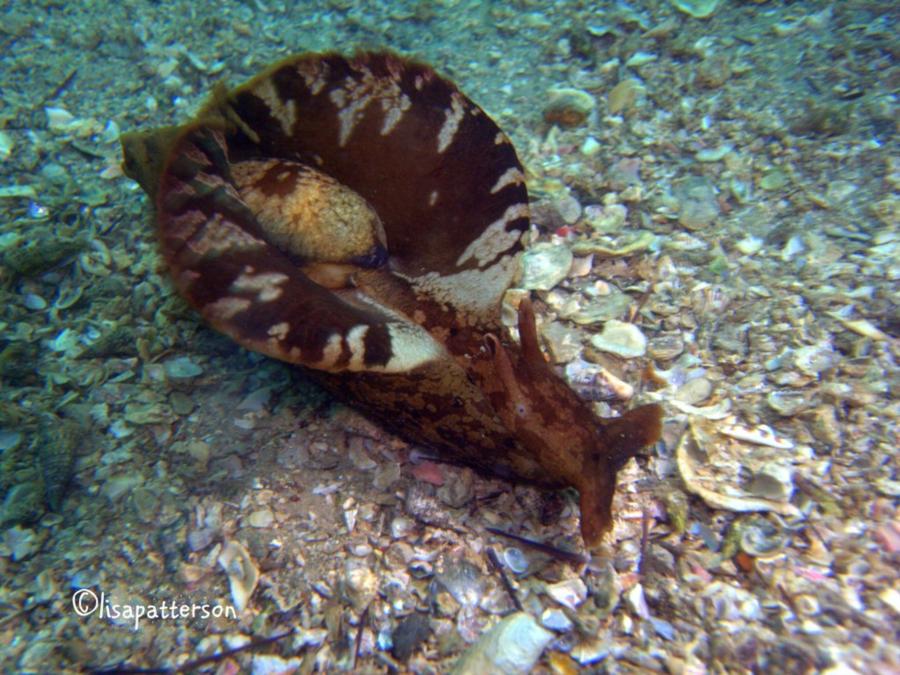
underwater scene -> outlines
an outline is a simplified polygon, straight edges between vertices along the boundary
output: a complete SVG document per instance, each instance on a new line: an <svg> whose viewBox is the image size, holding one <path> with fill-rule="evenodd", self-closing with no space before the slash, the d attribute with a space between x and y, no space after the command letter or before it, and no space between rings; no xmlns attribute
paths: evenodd
<svg viewBox="0 0 900 675"><path fill-rule="evenodd" d="M220 3L31 0L3 3L0 35L0 671L6 673L414 673L418 674L733 673L900 674L900 370L900 145L900 5L889 0L357 1L226 0Z"/></svg>

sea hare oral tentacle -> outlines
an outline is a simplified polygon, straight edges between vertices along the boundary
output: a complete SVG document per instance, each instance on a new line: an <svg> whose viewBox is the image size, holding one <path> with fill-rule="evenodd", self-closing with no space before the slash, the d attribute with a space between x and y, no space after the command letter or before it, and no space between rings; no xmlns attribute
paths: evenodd
<svg viewBox="0 0 900 675"><path fill-rule="evenodd" d="M581 491L582 531L586 544L595 545L609 528L616 473L627 459L659 437L661 410L649 405L604 421L559 378L541 353L532 304L526 299L519 308L519 344L500 325L500 302L514 275L529 219L524 173L509 139L482 110L428 66L383 51L347 57L334 54L308 54L284 60L232 91L220 86L197 118L183 126L123 135L124 169L153 199L162 252L178 290L208 323L246 347L307 369L328 387L402 435L484 471L552 488L575 487Z"/></svg>

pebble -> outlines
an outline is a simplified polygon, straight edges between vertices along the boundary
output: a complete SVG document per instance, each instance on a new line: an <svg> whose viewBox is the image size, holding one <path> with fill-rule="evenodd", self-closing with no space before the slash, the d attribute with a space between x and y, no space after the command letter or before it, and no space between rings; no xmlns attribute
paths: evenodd
<svg viewBox="0 0 900 675"><path fill-rule="evenodd" d="M187 542L189 549L193 552L201 551L208 547L212 542L216 532L211 528L202 528L197 530L193 530L187 534Z"/></svg>
<svg viewBox="0 0 900 675"><path fill-rule="evenodd" d="M483 675L487 673L503 673L508 675L525 674L531 672L546 647L554 638L554 634L542 627L526 612L516 612L506 617L484 634L480 638L457 662L452 671L456 675Z"/></svg>
<svg viewBox="0 0 900 675"><path fill-rule="evenodd" d="M561 318L570 320L580 325L587 325L611 320L624 314L632 302L631 297L615 288L611 288L609 294L596 296L586 300L578 297L574 298L572 302L560 308L559 313Z"/></svg>
<svg viewBox="0 0 900 675"><path fill-rule="evenodd" d="M633 587L623 594L626 603L631 611L637 616L645 620L650 618L649 608L646 601L643 589L642 584L635 584Z"/></svg>
<svg viewBox="0 0 900 675"><path fill-rule="evenodd" d="M700 150L694 155L698 162L714 162L721 161L727 154L733 150L733 146L729 144L725 144L712 148L705 148Z"/></svg>
<svg viewBox="0 0 900 675"><path fill-rule="evenodd" d="M0 452L11 450L18 446L21 442L22 438L22 434L17 431L11 431L3 429L4 430L0 430Z"/></svg>
<svg viewBox="0 0 900 675"><path fill-rule="evenodd" d="M811 402L807 394L802 391L782 390L776 390L769 393L766 398L766 402L770 408L782 416L787 417L792 417L806 410L811 406Z"/></svg>
<svg viewBox="0 0 900 675"><path fill-rule="evenodd" d="M625 63L626 66L631 67L639 67L655 61L659 57L655 54L647 52L638 51L633 54Z"/></svg>
<svg viewBox="0 0 900 675"><path fill-rule="evenodd" d="M144 482L144 478L140 474L134 473L127 473L111 477L105 482L100 492L113 501L127 492Z"/></svg>
<svg viewBox="0 0 900 675"><path fill-rule="evenodd" d="M607 110L610 115L617 115L633 108L643 87L639 81L633 78L629 78L621 81L610 90L607 99Z"/></svg>
<svg viewBox="0 0 900 675"><path fill-rule="evenodd" d="M647 347L647 353L651 358L664 361L671 360L679 356L684 350L684 342L680 335L665 335L656 337L649 339Z"/></svg>
<svg viewBox="0 0 900 675"><path fill-rule="evenodd" d="M558 88L551 88L547 93L548 101L543 110L543 117L548 123L557 125L561 127L571 128L583 125L596 108L596 102L593 96L588 92L573 88L562 87Z"/></svg>
<svg viewBox="0 0 900 675"><path fill-rule="evenodd" d="M764 241L762 238L754 236L749 236L740 240L735 244L735 248L741 253L745 255L753 255L761 250L764 245Z"/></svg>
<svg viewBox="0 0 900 675"><path fill-rule="evenodd" d="M65 109L60 107L45 107L45 112L47 120L47 125L50 130L55 131L67 131L74 123L76 118L71 113Z"/></svg>
<svg viewBox="0 0 900 675"><path fill-rule="evenodd" d="M573 623L562 610L554 608L544 610L541 616L541 622L545 628L559 632L567 632L572 628Z"/></svg>
<svg viewBox="0 0 900 675"><path fill-rule="evenodd" d="M173 412L179 415L184 416L188 415L194 410L195 405L192 399L185 393L178 391L173 391L169 397L169 402L172 407Z"/></svg>
<svg viewBox="0 0 900 675"><path fill-rule="evenodd" d="M695 18L707 18L713 15L718 7L720 0L670 0L671 4L678 10Z"/></svg>
<svg viewBox="0 0 900 675"><path fill-rule="evenodd" d="M14 146L14 142L11 136L4 131L0 130L0 161L7 159L10 155Z"/></svg>
<svg viewBox="0 0 900 675"><path fill-rule="evenodd" d="M466 505L474 496L474 472L468 468L460 470L457 474L456 478L447 482L438 489L437 496L442 503L451 508L460 508Z"/></svg>
<svg viewBox="0 0 900 675"><path fill-rule="evenodd" d="M345 595L357 612L361 612L369 605L376 595L378 587L378 577L370 568L369 564L366 560L348 559L345 566L344 587Z"/></svg>
<svg viewBox="0 0 900 675"><path fill-rule="evenodd" d="M601 149L601 144L592 136L588 136L582 144L579 151L585 156L590 157L596 155Z"/></svg>
<svg viewBox="0 0 900 675"><path fill-rule="evenodd" d="M832 346L828 341L814 345L804 346L794 350L792 360L797 369L806 375L817 376L822 372L828 370L835 364L836 356Z"/></svg>
<svg viewBox="0 0 900 675"><path fill-rule="evenodd" d="M133 489L131 496L134 505L140 519L145 522L151 522L155 517L159 508L159 501L155 491L145 486L139 486Z"/></svg>
<svg viewBox="0 0 900 675"><path fill-rule="evenodd" d="M193 362L189 357L177 357L164 362L165 373L172 379L190 379L199 376L203 371L201 367Z"/></svg>
<svg viewBox="0 0 900 675"><path fill-rule="evenodd" d="M401 662L405 662L419 647L427 638L430 632L430 621L428 615L420 612L414 612L400 622L392 634L392 641L393 645L391 651L392 655Z"/></svg>
<svg viewBox="0 0 900 675"><path fill-rule="evenodd" d="M260 509L251 513L248 518L248 522L252 527L263 528L271 526L274 521L274 514L268 509Z"/></svg>
<svg viewBox="0 0 900 675"><path fill-rule="evenodd" d="M679 216L679 224L690 230L701 229L711 224L719 214L719 207L714 186L710 180L703 176L691 176L683 181L677 188L677 195L680 203Z"/></svg>
<svg viewBox="0 0 900 675"><path fill-rule="evenodd" d="M566 278L571 268L574 258L570 249L566 246L547 243L540 243L527 250L521 257L522 273L520 287L529 290L550 290Z"/></svg>
<svg viewBox="0 0 900 675"><path fill-rule="evenodd" d="M579 333L561 322L555 321L542 327L541 333L547 342L552 359L557 363L567 363L579 357L582 349L582 339Z"/></svg>
<svg viewBox="0 0 900 675"><path fill-rule="evenodd" d="M26 293L23 299L23 303L26 308L33 311L39 311L47 308L47 302L40 296L33 293Z"/></svg>
<svg viewBox="0 0 900 675"><path fill-rule="evenodd" d="M464 606L476 606L484 594L484 584L479 569L471 563L465 560L450 559L444 565L444 570L437 574L436 579L443 588L447 590L455 601Z"/></svg>
<svg viewBox="0 0 900 675"><path fill-rule="evenodd" d="M765 464L757 469L747 489L748 493L754 496L781 502L788 502L791 498L794 489L793 478L793 472L790 466L782 462L773 462Z"/></svg>
<svg viewBox="0 0 900 675"><path fill-rule="evenodd" d="M713 390L713 384L706 377L697 377L680 386L675 393L675 398L680 401L692 405L696 405L708 399Z"/></svg>
<svg viewBox="0 0 900 675"><path fill-rule="evenodd" d="M583 581L579 578L571 578L547 586L546 591L548 595L560 604L570 609L575 610L587 598L587 588Z"/></svg>
<svg viewBox="0 0 900 675"><path fill-rule="evenodd" d="M376 472L373 479L373 485L380 490L386 490L400 479L401 472L400 465L392 462L381 466Z"/></svg>
<svg viewBox="0 0 900 675"><path fill-rule="evenodd" d="M591 337L591 344L599 350L627 358L641 357L646 353L647 339L636 325L616 320L610 320L605 323L601 333Z"/></svg>
<svg viewBox="0 0 900 675"><path fill-rule="evenodd" d="M18 562L30 558L33 554L37 552L40 542L34 530L26 528L17 525L6 530L3 536L2 547L6 550L13 561Z"/></svg>
<svg viewBox="0 0 900 675"><path fill-rule="evenodd" d="M290 675L299 671L304 662L300 657L283 658L275 655L255 654L252 661L251 671L252 675Z"/></svg>
<svg viewBox="0 0 900 675"><path fill-rule="evenodd" d="M572 195L567 193L559 198L555 204L556 211L566 224L571 225L575 224L581 216L582 212L582 207L578 199Z"/></svg>

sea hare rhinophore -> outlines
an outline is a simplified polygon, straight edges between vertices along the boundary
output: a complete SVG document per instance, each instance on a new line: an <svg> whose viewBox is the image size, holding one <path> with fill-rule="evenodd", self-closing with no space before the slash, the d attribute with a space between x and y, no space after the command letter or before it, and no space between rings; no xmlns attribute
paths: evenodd
<svg viewBox="0 0 900 675"><path fill-rule="evenodd" d="M218 91L196 119L182 126L123 135L126 174L139 181L154 201L162 251L178 290L210 325L251 349L305 368L329 388L398 433L484 471L553 488L576 487L580 494L583 538L588 545L596 544L609 526L617 469L660 435L661 415L658 405L643 406L614 419L601 419L551 370L540 349L531 302L524 300L518 310L519 343L500 324L500 303L516 269L522 236L530 220L523 171L509 139L482 110L431 68L387 52L354 55L307 54L282 61L233 91Z"/></svg>

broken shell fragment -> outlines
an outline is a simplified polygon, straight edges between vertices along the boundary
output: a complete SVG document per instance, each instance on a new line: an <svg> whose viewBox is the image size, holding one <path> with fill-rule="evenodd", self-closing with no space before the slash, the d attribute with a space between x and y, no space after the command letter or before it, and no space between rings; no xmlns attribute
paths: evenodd
<svg viewBox="0 0 900 675"><path fill-rule="evenodd" d="M534 246L521 256L522 273L521 287L528 290L550 290L568 276L574 257L570 249L566 246L542 243Z"/></svg>
<svg viewBox="0 0 900 675"><path fill-rule="evenodd" d="M739 524L739 541L740 549L745 553L755 558L767 559L777 556L783 549L786 543L786 536L783 530L766 518L761 516L747 518Z"/></svg>
<svg viewBox="0 0 900 675"><path fill-rule="evenodd" d="M592 345L598 349L625 358L633 358L642 356L646 353L647 339L636 325L616 320L611 320L605 323L601 333L590 338Z"/></svg>
<svg viewBox="0 0 900 675"><path fill-rule="evenodd" d="M585 91L572 88L564 87L560 88L553 88L548 91L548 102L543 112L544 119L549 123L569 128L583 125L595 110L596 102L593 96Z"/></svg>
<svg viewBox="0 0 900 675"><path fill-rule="evenodd" d="M259 572L246 548L238 542L230 541L224 547L218 558L218 562L228 576L232 598L237 612L244 612L259 580Z"/></svg>
<svg viewBox="0 0 900 675"><path fill-rule="evenodd" d="M790 449L794 447L793 442L786 438L780 437L768 425L760 425L752 428L734 423L734 416L727 419L725 424L719 427L718 432L735 439L759 445L782 449Z"/></svg>
<svg viewBox="0 0 900 675"><path fill-rule="evenodd" d="M711 507L735 512L772 511L785 516L801 517L800 511L788 501L792 493L789 463L778 450L769 446L754 446L731 437L723 438L715 421L692 416L688 430L682 437L676 450L676 461L679 472L688 490L702 498ZM780 486L778 490L769 489L774 481ZM775 464L783 468L773 474ZM786 477L788 481L787 486L780 481ZM748 485L746 479L748 471L751 477Z"/></svg>

